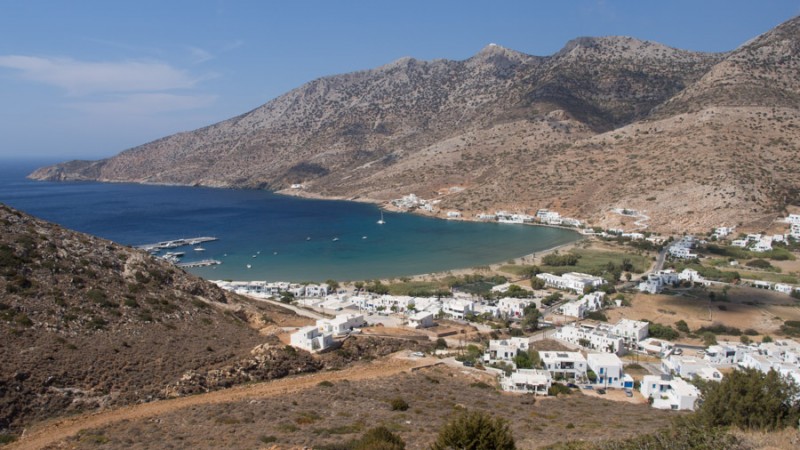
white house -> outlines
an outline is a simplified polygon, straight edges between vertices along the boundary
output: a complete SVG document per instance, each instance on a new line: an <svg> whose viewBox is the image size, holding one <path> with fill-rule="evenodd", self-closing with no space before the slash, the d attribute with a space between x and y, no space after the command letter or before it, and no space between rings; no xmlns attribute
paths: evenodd
<svg viewBox="0 0 800 450"><path fill-rule="evenodd" d="M692 379L695 375L710 381L720 381L723 377L720 371L712 366L709 361L688 356L676 355L671 355L666 358L662 359L662 367L663 371L680 377L686 379Z"/></svg>
<svg viewBox="0 0 800 450"><path fill-rule="evenodd" d="M498 300L497 307L498 314L508 317L522 317L524 312L525 307L533 303L537 303L532 299L522 299L506 297Z"/></svg>
<svg viewBox="0 0 800 450"><path fill-rule="evenodd" d="M475 310L475 305L472 300L451 298L444 300L442 310L446 314L459 319L463 319L468 315L473 314Z"/></svg>
<svg viewBox="0 0 800 450"><path fill-rule="evenodd" d="M735 247L746 248L748 244L748 241L744 239L739 239L731 241L731 245Z"/></svg>
<svg viewBox="0 0 800 450"><path fill-rule="evenodd" d="M597 377L594 384L599 386L613 388L625 388L623 369L623 363L617 355L608 353L589 353L586 358L588 368L592 370Z"/></svg>
<svg viewBox="0 0 800 450"><path fill-rule="evenodd" d="M610 331L617 336L622 337L625 343L635 347L642 340L648 337L649 331L649 323L644 321L639 321L628 319L621 319L618 323L612 326Z"/></svg>
<svg viewBox="0 0 800 450"><path fill-rule="evenodd" d="M579 352L540 352L540 357L545 369L556 379L574 379L581 380L585 379L587 367L586 358Z"/></svg>
<svg viewBox="0 0 800 450"><path fill-rule="evenodd" d="M800 214L790 214L786 219L787 222L794 225L800 225Z"/></svg>
<svg viewBox="0 0 800 450"><path fill-rule="evenodd" d="M742 358L742 353L737 346L722 344L717 344L708 347L703 358L706 361L714 365L731 365L740 362Z"/></svg>
<svg viewBox="0 0 800 450"><path fill-rule="evenodd" d="M624 341L622 337L613 334L608 326L601 326L593 327L587 324L582 324L578 327L572 324L561 327L554 335L554 338L590 349L599 351L619 354L623 354L625 351Z"/></svg>
<svg viewBox="0 0 800 450"><path fill-rule="evenodd" d="M790 236L796 240L800 240L800 224L792 224L790 231Z"/></svg>
<svg viewBox="0 0 800 450"><path fill-rule="evenodd" d="M550 211L546 209L539 209L536 214L536 218L541 222L553 225L558 225L562 224L562 219L559 213L554 211Z"/></svg>
<svg viewBox="0 0 800 450"><path fill-rule="evenodd" d="M323 297L328 295L330 289L328 284L323 283L318 285L316 284L310 284L305 286L305 297Z"/></svg>
<svg viewBox="0 0 800 450"><path fill-rule="evenodd" d="M543 280L546 286L558 289L567 290L571 290L577 293L583 293L586 287L596 287L600 286L605 282L602 278L582 273L570 272L560 276L547 273L541 273L536 275L536 277Z"/></svg>
<svg viewBox="0 0 800 450"><path fill-rule="evenodd" d="M434 324L434 317L433 313L425 311L421 311L416 313L409 317L408 326L416 329L432 327Z"/></svg>
<svg viewBox="0 0 800 450"><path fill-rule="evenodd" d="M333 345L333 337L332 333L321 333L319 329L315 326L306 326L291 334L290 337L290 344L294 347L313 352L321 351L326 349Z"/></svg>
<svg viewBox="0 0 800 450"><path fill-rule="evenodd" d="M714 231L713 235L717 237L718 238L722 238L726 237L732 233L733 233L735 227L730 227L720 226L722 227L717 227Z"/></svg>
<svg viewBox="0 0 800 450"><path fill-rule="evenodd" d="M648 274L647 278L638 285L638 291L654 294L661 292L664 286L675 284L679 281L679 276L673 269L666 269L654 273Z"/></svg>
<svg viewBox="0 0 800 450"><path fill-rule="evenodd" d="M516 357L519 352L526 352L530 349L529 338L525 337L512 337L508 339L494 340L490 340L488 348L484 354L483 358L486 363L491 363L500 361L511 362L515 356Z"/></svg>
<svg viewBox="0 0 800 450"><path fill-rule="evenodd" d="M695 403L700 394L698 389L681 378L674 378L668 375L657 376L651 375L645 375L642 380L640 390L645 397L653 399L652 407L659 409L686 410L694 410Z"/></svg>
<svg viewBox="0 0 800 450"><path fill-rule="evenodd" d="M359 314L341 314L332 319L319 319L316 323L318 329L323 333L331 333L336 336L346 334L350 332L355 328L366 326L366 322L363 315Z"/></svg>
<svg viewBox="0 0 800 450"><path fill-rule="evenodd" d="M579 299L565 304L560 307L561 313L566 316L576 317L580 319L585 317L586 313L602 309L602 302L605 295L603 292L597 291L584 295Z"/></svg>
<svg viewBox="0 0 800 450"><path fill-rule="evenodd" d="M447 215L448 218L461 218L462 216L461 212L457 211L448 211L446 215Z"/></svg>
<svg viewBox="0 0 800 450"><path fill-rule="evenodd" d="M523 393L533 393L536 395L547 395L549 389L552 383L552 379L548 371L532 369L517 369L509 375L503 375L500 379L500 386L505 391Z"/></svg>

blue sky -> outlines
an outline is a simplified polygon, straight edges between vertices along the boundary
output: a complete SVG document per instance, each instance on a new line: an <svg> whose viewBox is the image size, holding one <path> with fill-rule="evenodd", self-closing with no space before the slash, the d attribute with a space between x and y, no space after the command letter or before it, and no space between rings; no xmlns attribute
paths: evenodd
<svg viewBox="0 0 800 450"><path fill-rule="evenodd" d="M533 55L549 55L559 50L568 40L580 36L626 35L698 51L726 51L800 13L800 0L683 0L661 1L636 0L510 1L332 1L248 1L198 0L76 1L0 0L0 159L42 156L64 159L104 157L169 134L197 128L246 112L305 82L323 76L376 67L407 55L420 59L466 59L491 42Z"/></svg>

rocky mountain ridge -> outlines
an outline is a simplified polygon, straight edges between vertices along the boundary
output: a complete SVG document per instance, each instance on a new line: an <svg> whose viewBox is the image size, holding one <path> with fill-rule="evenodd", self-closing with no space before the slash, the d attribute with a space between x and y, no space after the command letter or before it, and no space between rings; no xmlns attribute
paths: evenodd
<svg viewBox="0 0 800 450"><path fill-rule="evenodd" d="M507 209L530 212L540 208L553 208L600 225L629 226L607 212L615 206L645 210L651 218L649 226L658 231L704 230L722 223L763 226L788 204L797 204L800 168L797 162L798 60L800 18L795 18L726 54L709 54L686 51L628 37L577 38L549 57L532 56L491 44L466 61L402 59L371 70L327 77L312 81L245 114L195 131L175 134L97 162L71 162L37 170L32 178L54 180L82 179L282 190L297 182L305 186L300 194L381 202L413 192L424 198L440 197L442 210L457 209L470 213Z"/></svg>

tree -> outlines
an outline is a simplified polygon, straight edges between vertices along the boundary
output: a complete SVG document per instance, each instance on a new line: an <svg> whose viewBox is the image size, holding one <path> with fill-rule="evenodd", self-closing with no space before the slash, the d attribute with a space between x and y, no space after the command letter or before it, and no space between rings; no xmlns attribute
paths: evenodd
<svg viewBox="0 0 800 450"><path fill-rule="evenodd" d="M521 328L525 331L529 332L534 331L538 329L538 321L541 314L535 304L531 303L523 309L523 317L520 324Z"/></svg>
<svg viewBox="0 0 800 450"><path fill-rule="evenodd" d="M689 328L687 323L683 320L682 319L675 322L675 323L677 330L685 333L689 333L691 332Z"/></svg>
<svg viewBox="0 0 800 450"><path fill-rule="evenodd" d="M446 340L443 338L438 338L435 343L435 348L438 349L444 349L448 348L448 346Z"/></svg>
<svg viewBox="0 0 800 450"><path fill-rule="evenodd" d="M495 418L484 412L476 411L474 412L464 412L448 422L441 430L436 440L431 447L431 450L516 450L515 442L507 422L500 418Z"/></svg>
<svg viewBox="0 0 800 450"><path fill-rule="evenodd" d="M340 285L337 281L332 279L329 279L324 283L328 285L330 290L334 292L339 289Z"/></svg>
<svg viewBox="0 0 800 450"><path fill-rule="evenodd" d="M360 291L364 286L364 282L360 281L356 281L358 282L354 282L354 284L353 284L356 289L356 290Z"/></svg>
<svg viewBox="0 0 800 450"><path fill-rule="evenodd" d="M545 288L546 285L545 281L535 276L532 276L530 280L531 285L532 289L536 290L540 290Z"/></svg>
<svg viewBox="0 0 800 450"><path fill-rule="evenodd" d="M707 383L703 388L702 397L703 401L695 416L701 424L711 427L720 426L732 426L744 429L766 431L776 430L796 425L800 416L800 401L797 396L800 391L794 383L782 377L778 372L771 370L766 374L753 369L731 371L720 383Z"/></svg>
<svg viewBox="0 0 800 450"><path fill-rule="evenodd" d="M518 369L533 369L533 362L528 352L526 351L518 351L517 355L513 359L513 361Z"/></svg>

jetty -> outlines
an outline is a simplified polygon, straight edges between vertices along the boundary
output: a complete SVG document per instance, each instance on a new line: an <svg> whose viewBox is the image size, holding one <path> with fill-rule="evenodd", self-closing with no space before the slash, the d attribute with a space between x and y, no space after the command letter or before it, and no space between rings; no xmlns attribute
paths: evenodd
<svg viewBox="0 0 800 450"><path fill-rule="evenodd" d="M218 260L210 259L196 261L192 262L180 263L176 264L177 267L186 268L203 267L222 264L222 262Z"/></svg>
<svg viewBox="0 0 800 450"><path fill-rule="evenodd" d="M150 252L156 252L163 249L171 249L186 246L190 246L212 241L218 240L218 237L204 236L202 237L186 238L164 241L151 244L147 244L135 246L135 248L144 250Z"/></svg>

